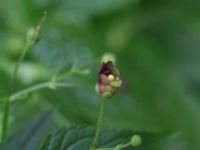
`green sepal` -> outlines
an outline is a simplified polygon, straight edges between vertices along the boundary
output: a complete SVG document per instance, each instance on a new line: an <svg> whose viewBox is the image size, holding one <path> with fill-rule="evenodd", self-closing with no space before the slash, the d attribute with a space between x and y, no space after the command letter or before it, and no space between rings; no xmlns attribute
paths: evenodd
<svg viewBox="0 0 200 150"><path fill-rule="evenodd" d="M111 82L110 81L110 85L116 88L120 87L122 84L122 80L115 80Z"/></svg>

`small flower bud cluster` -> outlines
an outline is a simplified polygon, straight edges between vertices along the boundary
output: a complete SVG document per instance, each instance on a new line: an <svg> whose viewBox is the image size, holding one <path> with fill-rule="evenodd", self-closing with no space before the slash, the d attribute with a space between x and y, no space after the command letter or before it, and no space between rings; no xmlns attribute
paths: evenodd
<svg viewBox="0 0 200 150"><path fill-rule="evenodd" d="M113 65L112 61L108 61L108 62L102 64L101 70L100 70L98 78L98 91L101 96L103 99L107 99L113 96L117 91L122 84L122 80L119 79L119 72Z"/></svg>
<svg viewBox="0 0 200 150"><path fill-rule="evenodd" d="M44 13L43 11L43 16L38 25L35 27L30 28L27 32L27 38L26 36L27 43L32 44L38 41L39 39L41 27L46 18L47 14L46 10Z"/></svg>
<svg viewBox="0 0 200 150"><path fill-rule="evenodd" d="M32 43L36 42L39 38L40 31L40 27L36 26L38 27L32 28L30 28L27 33L27 43Z"/></svg>

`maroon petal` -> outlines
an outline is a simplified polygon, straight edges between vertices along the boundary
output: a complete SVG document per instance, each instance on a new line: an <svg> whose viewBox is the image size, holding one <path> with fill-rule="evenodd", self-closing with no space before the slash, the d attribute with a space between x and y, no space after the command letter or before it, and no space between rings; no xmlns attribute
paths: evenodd
<svg viewBox="0 0 200 150"><path fill-rule="evenodd" d="M103 74L107 76L111 74L112 74L113 70L113 65L112 61L108 61L107 63L103 63L101 69L99 73L100 74L98 75Z"/></svg>

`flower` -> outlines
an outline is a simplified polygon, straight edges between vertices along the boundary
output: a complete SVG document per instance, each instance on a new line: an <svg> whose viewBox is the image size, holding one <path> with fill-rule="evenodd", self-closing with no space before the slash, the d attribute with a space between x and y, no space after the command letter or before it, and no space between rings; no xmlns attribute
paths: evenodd
<svg viewBox="0 0 200 150"><path fill-rule="evenodd" d="M98 93L103 97L101 98L107 99L113 96L117 91L122 84L122 80L119 79L119 72L114 66L112 62L113 61L108 61L107 63L103 62L103 63L98 76Z"/></svg>

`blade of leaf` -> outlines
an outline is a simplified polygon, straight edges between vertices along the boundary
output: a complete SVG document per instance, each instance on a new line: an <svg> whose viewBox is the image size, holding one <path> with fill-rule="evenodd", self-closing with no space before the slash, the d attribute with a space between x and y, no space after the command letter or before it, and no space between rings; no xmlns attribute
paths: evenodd
<svg viewBox="0 0 200 150"><path fill-rule="evenodd" d="M33 120L26 124L24 128L23 128L18 132L9 138L7 142L3 145L3 149L6 150L36 150L39 146L40 143L44 137L47 133L48 129L50 126L51 116L52 112L50 111L46 112L41 113L39 116L38 116L33 119Z"/></svg>
<svg viewBox="0 0 200 150"><path fill-rule="evenodd" d="M77 150L79 149L84 150L88 150L89 146L91 143L94 136L94 133L95 129L91 127L74 127L64 130L65 129L60 130L54 134L51 135L47 137L43 145L40 150ZM150 150L153 143L158 141L164 137L166 136L166 134L156 133L140 132L136 132L129 130L120 130L122 131L116 130L104 130L101 135L98 147L106 148L113 147L119 144L124 144L128 142L130 142L129 141L133 135L137 134L141 135L142 139L142 146L136 148L130 147L126 148L127 150L130 149L136 149L141 150L144 148Z"/></svg>

